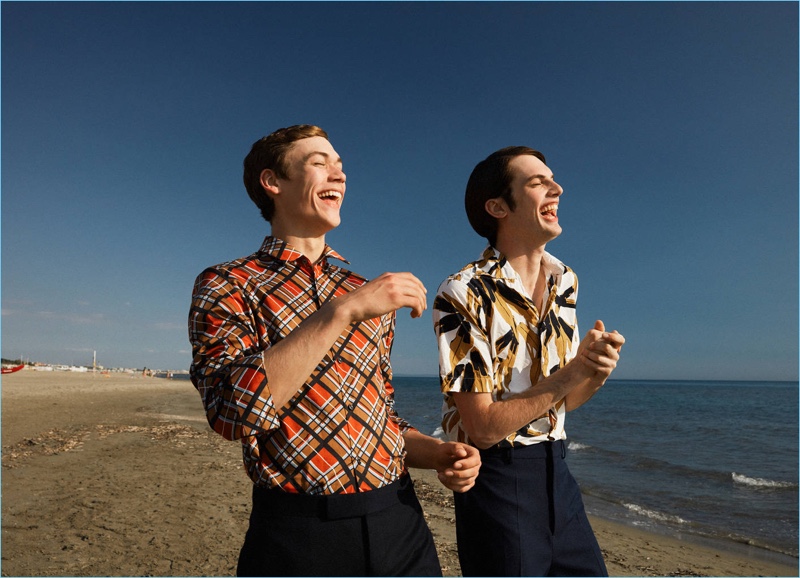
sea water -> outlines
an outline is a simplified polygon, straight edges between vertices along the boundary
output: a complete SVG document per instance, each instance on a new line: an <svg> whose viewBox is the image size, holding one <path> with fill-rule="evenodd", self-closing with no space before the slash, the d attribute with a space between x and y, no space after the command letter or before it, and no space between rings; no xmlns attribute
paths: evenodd
<svg viewBox="0 0 800 578"><path fill-rule="evenodd" d="M798 557L798 382L647 381L610 380L588 403L567 415L568 465L581 487L589 514L676 536L695 536L714 540L722 544L749 544L764 550ZM426 434L441 434L440 415L442 401L437 377L394 377L397 412Z"/></svg>

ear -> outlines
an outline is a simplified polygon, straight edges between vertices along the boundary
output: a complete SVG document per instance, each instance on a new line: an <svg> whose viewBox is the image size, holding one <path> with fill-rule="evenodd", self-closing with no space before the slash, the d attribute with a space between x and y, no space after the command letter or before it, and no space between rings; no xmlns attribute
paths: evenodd
<svg viewBox="0 0 800 578"><path fill-rule="evenodd" d="M264 169L260 175L260 183L262 187L267 192L273 194L279 194L280 192L278 181L277 177L274 171L270 169Z"/></svg>
<svg viewBox="0 0 800 578"><path fill-rule="evenodd" d="M497 219L501 219L507 216L509 211L505 201L501 198L494 198L486 201L485 206L484 204L485 209L489 215Z"/></svg>

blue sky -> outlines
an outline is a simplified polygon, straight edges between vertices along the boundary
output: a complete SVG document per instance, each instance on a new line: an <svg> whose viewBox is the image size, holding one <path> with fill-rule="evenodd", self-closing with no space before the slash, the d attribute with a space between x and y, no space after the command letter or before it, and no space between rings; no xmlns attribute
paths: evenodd
<svg viewBox="0 0 800 578"><path fill-rule="evenodd" d="M463 208L463 191L472 166L497 148L520 143L542 150L565 191L558 216L565 232L547 248L575 270L580 280L578 311L582 334L598 319L627 336L617 379L798 379L798 4L793 2L535 3L248 3L2 3L2 355L54 363L90 364L93 350L102 365L186 369L190 362L186 323L193 279L206 266L254 252L269 229L241 185L241 163L253 141L279 127L309 122L326 128L343 160L349 183L342 224L327 239L359 272L373 278L386 270L414 272L428 287L429 307L441 279L481 253L485 242L470 229ZM393 358L395 373L436 375L437 355L429 310L420 320L400 312Z"/></svg>

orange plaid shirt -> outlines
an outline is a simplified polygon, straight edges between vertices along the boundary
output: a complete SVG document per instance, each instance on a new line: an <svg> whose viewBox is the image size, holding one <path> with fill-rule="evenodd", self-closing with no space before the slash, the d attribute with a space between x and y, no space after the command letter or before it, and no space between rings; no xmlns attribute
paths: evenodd
<svg viewBox="0 0 800 578"><path fill-rule="evenodd" d="M411 427L395 413L389 358L394 335L395 313L351 325L339 338L291 400L282 407L274 407L269 388L270 367L265 366L262 352L288 335L298 325L327 302L366 283L366 279L328 262L330 258L347 262L327 245L322 259L313 265L305 256L280 239L267 237L258 253L206 269L195 282L189 320L189 336L194 355L190 375L201 396L210 426L227 439L241 439L245 468L256 485L295 493L318 494L351 493L376 489L397 480L405 470L403 432Z"/></svg>

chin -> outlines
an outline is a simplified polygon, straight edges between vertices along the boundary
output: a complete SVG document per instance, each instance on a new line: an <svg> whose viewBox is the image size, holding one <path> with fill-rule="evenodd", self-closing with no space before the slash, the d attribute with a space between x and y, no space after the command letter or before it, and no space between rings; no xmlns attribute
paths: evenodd
<svg viewBox="0 0 800 578"><path fill-rule="evenodd" d="M341 224L341 220L336 220L332 221L327 222L327 230L329 231L335 229Z"/></svg>

